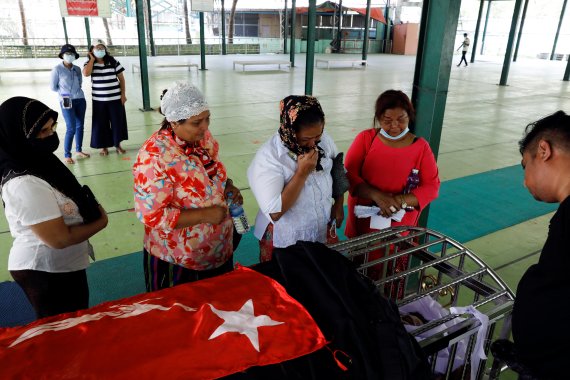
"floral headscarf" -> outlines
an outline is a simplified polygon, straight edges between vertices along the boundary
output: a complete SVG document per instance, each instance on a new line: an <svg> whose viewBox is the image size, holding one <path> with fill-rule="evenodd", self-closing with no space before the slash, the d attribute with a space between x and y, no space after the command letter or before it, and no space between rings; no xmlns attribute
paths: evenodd
<svg viewBox="0 0 570 380"><path fill-rule="evenodd" d="M280 122L279 135L284 145L296 156L306 153L310 149L302 147L298 144L294 127L296 121L303 119L303 114L308 111L315 111L321 115L324 121L324 113L317 99L311 96L301 96L291 95L280 101ZM318 157L316 170L318 171L323 169L320 163L321 159L324 155L323 149L317 145Z"/></svg>

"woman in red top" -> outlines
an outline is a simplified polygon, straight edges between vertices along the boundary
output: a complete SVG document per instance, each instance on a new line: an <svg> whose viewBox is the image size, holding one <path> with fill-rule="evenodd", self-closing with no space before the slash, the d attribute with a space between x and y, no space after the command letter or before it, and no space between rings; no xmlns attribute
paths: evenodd
<svg viewBox="0 0 570 380"><path fill-rule="evenodd" d="M380 207L380 215L388 218L402 209L406 209L405 214L400 222L391 221L391 226L407 225L412 226L417 225L420 213L431 201L437 198L440 184L435 158L427 141L409 132L408 123L416 118L414 108L406 94L396 90L388 90L378 97L375 108L374 127L358 134L347 152L345 166L350 185L348 201L348 214L345 235L350 238L374 231L370 226L371 218L355 218L355 205L376 206ZM404 294L404 279L385 284L385 292L401 299ZM414 168L419 172L419 185L408 193L404 193L408 177ZM375 280L384 277L383 265L375 265L367 269L367 276ZM406 270L408 266L408 256L397 258L395 264L395 272ZM368 261L381 258L382 252L374 251L369 254ZM392 275L394 268L390 261L386 269L386 276Z"/></svg>
<svg viewBox="0 0 570 380"><path fill-rule="evenodd" d="M350 184L350 191L348 199L348 217L345 233L347 237L354 237L373 231L370 227L370 218L356 218L354 212L355 205L377 205L382 216L389 217L403 208L409 208L400 222L392 221L392 226L406 225L411 226L417 225L420 213L431 201L437 198L440 184L436 162L432 151L426 140L417 137L407 129L409 122L414 120L415 111L407 95L400 91L388 90L380 95L376 102L374 124L374 128L363 131L357 135L346 155L345 166ZM419 185L408 194L403 193L409 175L413 169L419 169Z"/></svg>

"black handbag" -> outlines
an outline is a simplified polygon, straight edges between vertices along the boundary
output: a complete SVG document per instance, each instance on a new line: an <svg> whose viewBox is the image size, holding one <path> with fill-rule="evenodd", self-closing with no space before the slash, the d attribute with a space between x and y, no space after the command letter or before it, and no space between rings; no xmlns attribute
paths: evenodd
<svg viewBox="0 0 570 380"><path fill-rule="evenodd" d="M333 198L337 198L343 195L349 188L349 183L344 166L343 159L344 152L340 152L333 160L333 166L332 164L331 174L333 182L332 189L332 194Z"/></svg>

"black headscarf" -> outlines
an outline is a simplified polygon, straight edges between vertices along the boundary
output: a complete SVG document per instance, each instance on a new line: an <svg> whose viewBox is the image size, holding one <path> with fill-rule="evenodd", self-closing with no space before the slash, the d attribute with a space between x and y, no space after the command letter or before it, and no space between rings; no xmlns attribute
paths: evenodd
<svg viewBox="0 0 570 380"><path fill-rule="evenodd" d="M90 222L99 218L100 214L97 202L87 186L82 187L71 172L53 153L59 143L56 133L44 139L36 139L37 135L50 118L57 121L58 113L37 100L24 97L12 97L0 105L0 186L10 179L24 175L33 175L46 181L53 187L70 198L76 203L85 223Z"/></svg>
<svg viewBox="0 0 570 380"><path fill-rule="evenodd" d="M280 101L280 122L279 135L284 145L293 153L297 156L308 152L312 148L304 148L299 145L296 136L296 130L298 130L299 121L303 121L305 113L315 113L324 121L325 117L319 102L315 97L309 96L301 96L291 95ZM320 162L324 155L324 151L317 143L318 159L316 169L318 171L323 170L322 166Z"/></svg>

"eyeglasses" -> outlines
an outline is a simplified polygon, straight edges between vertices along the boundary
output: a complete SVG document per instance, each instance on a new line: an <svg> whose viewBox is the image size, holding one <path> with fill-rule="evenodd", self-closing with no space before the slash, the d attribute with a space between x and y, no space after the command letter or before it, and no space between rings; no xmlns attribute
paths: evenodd
<svg viewBox="0 0 570 380"><path fill-rule="evenodd" d="M385 117L380 118L380 124L386 126L390 126L394 124L394 122L398 125L403 125L409 122L409 118L407 115L403 115L396 119L393 119Z"/></svg>

